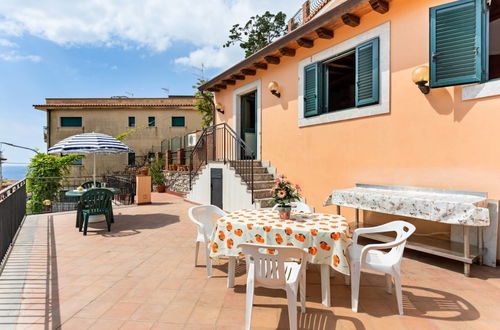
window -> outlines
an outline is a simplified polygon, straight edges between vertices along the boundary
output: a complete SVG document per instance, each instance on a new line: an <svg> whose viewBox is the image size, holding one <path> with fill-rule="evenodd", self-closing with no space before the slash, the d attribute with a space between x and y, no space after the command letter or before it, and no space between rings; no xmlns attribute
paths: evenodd
<svg viewBox="0 0 500 330"><path fill-rule="evenodd" d="M76 166L82 166L83 164L83 158L79 158L81 159L78 159L71 164L71 165Z"/></svg>
<svg viewBox="0 0 500 330"><path fill-rule="evenodd" d="M149 127L153 127L156 126L155 119L155 117L154 116L150 116L149 118L148 116L148 125Z"/></svg>
<svg viewBox="0 0 500 330"><path fill-rule="evenodd" d="M128 165L131 166L135 166L135 153L128 153Z"/></svg>
<svg viewBox="0 0 500 330"><path fill-rule="evenodd" d="M379 102L379 37L357 45L353 48L322 61L311 64L304 68L304 117L309 117L350 108L366 106Z"/></svg>
<svg viewBox="0 0 500 330"><path fill-rule="evenodd" d="M131 127L135 127L135 117L128 117L128 126Z"/></svg>
<svg viewBox="0 0 500 330"><path fill-rule="evenodd" d="M82 127L82 117L61 117L60 120L60 126L63 127Z"/></svg>
<svg viewBox="0 0 500 330"><path fill-rule="evenodd" d="M172 117L172 121L171 126L176 127L184 127L185 125L185 117Z"/></svg>
<svg viewBox="0 0 500 330"><path fill-rule="evenodd" d="M431 8L430 13L430 87L439 87L480 82L484 82L490 79L500 78L500 0L493 0L490 5L484 0L461 0Z"/></svg>

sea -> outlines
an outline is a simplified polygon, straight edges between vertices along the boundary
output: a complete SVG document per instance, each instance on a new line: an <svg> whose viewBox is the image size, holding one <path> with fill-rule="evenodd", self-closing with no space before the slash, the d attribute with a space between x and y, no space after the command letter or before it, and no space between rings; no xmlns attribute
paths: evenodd
<svg viewBox="0 0 500 330"><path fill-rule="evenodd" d="M21 180L25 178L28 170L28 166L12 165L4 165L3 164L2 169L3 178L7 180Z"/></svg>

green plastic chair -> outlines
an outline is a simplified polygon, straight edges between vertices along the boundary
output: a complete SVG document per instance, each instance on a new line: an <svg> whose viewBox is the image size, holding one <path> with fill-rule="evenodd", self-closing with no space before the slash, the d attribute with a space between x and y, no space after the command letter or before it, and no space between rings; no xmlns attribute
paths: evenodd
<svg viewBox="0 0 500 330"><path fill-rule="evenodd" d="M79 221L79 231L81 232L83 227L83 234L87 235L88 222L91 215L105 215L108 229L109 232L111 229L111 225L114 221L112 206L112 202L113 194L110 190L97 188L85 192L81 197L79 205L80 211L80 216L77 210L77 221Z"/></svg>
<svg viewBox="0 0 500 330"><path fill-rule="evenodd" d="M84 182L81 186L85 189L89 189L94 187L94 182L92 181L86 181L88 182ZM97 181L95 183L95 188L100 188L102 187L102 183Z"/></svg>

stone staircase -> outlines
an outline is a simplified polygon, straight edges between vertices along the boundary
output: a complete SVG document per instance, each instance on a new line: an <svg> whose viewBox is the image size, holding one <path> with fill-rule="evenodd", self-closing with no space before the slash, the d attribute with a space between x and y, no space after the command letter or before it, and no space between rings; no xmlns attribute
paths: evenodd
<svg viewBox="0 0 500 330"><path fill-rule="evenodd" d="M254 185L254 199L257 206L263 208L271 207L275 204L272 202L270 189L274 186L274 175L268 167L264 165L262 161L254 161L253 169ZM244 171L249 169L248 160L239 160L235 161L230 161L230 166L235 170L236 174L242 178L243 184L247 185L244 181L251 182L251 173ZM247 189L250 193L250 187L247 186ZM242 166L243 162L247 163Z"/></svg>

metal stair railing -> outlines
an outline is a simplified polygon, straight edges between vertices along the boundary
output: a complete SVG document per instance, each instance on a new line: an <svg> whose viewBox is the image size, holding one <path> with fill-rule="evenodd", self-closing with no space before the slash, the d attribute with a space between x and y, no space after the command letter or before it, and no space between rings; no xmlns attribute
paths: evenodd
<svg viewBox="0 0 500 330"><path fill-rule="evenodd" d="M251 192L252 205L254 201L254 163L255 153L227 123L220 123L204 129L190 155L190 161L189 186L192 190L193 181L203 166L207 165L209 161L228 163L228 161L246 184Z"/></svg>

